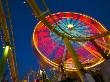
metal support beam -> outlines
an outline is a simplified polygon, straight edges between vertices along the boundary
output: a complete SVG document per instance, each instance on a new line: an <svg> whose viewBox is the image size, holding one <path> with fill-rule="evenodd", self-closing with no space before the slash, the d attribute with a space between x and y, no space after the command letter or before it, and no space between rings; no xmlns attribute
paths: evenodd
<svg viewBox="0 0 110 82"><path fill-rule="evenodd" d="M16 70L14 65L15 65L13 61L14 60L13 56L13 52L12 52L10 38L9 33L6 21L6 17L5 17L2 5L2 1L0 0L0 23L2 27L1 29L3 29L3 31L5 42L6 44L4 45L9 45L10 47L9 51L8 55L9 53L8 57L9 63L10 71L12 78L13 82L15 82L17 78L17 75L15 70Z"/></svg>
<svg viewBox="0 0 110 82"><path fill-rule="evenodd" d="M83 74L81 70L79 70L83 68L83 67L80 61L79 60L77 55L73 47L67 38L64 38L64 42L66 46L68 51L70 52L75 66L78 72L79 76L81 80L81 82L84 82L83 78Z"/></svg>

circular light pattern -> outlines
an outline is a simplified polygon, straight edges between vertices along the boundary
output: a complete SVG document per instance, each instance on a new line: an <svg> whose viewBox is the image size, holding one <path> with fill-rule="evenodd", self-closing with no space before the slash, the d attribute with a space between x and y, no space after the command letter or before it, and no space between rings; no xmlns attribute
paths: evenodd
<svg viewBox="0 0 110 82"><path fill-rule="evenodd" d="M73 60L72 62L71 54L70 54L65 46L64 42L62 37L60 37L55 33L53 32L40 21L36 26L34 30L33 37L33 39L34 45L40 56L47 62L51 65L55 67L59 66L58 65L58 60L59 62L61 58L64 59L65 59L64 64L65 68L68 70L74 70L75 68ZM107 31L104 27L104 26L94 19L90 17L79 13L65 12L60 12L58 13L52 14L54 20L49 16L46 17L47 21L49 21L50 24L55 27L54 29L65 35L73 37L82 38L90 37L95 35L103 33ZM71 41L71 43L73 46L79 58L79 60L83 65L86 68L90 68L96 66L98 64L99 64L104 61L104 60L101 55L101 54L97 52L97 50L94 46L90 41L82 42L77 42ZM106 41L110 38L103 38L105 37L94 40L98 43L99 46L103 48L103 50L109 49L106 47L104 47L104 43L106 43Z"/></svg>

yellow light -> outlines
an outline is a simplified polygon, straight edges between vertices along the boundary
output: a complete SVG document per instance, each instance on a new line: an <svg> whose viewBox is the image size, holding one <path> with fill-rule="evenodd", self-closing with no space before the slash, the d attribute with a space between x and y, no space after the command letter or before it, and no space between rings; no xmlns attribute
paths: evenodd
<svg viewBox="0 0 110 82"><path fill-rule="evenodd" d="M44 71L41 70L39 71L41 76L42 76L42 72Z"/></svg>
<svg viewBox="0 0 110 82"><path fill-rule="evenodd" d="M68 26L66 26L70 29L73 29L74 25L73 27L73 24L68 24Z"/></svg>
<svg viewBox="0 0 110 82"><path fill-rule="evenodd" d="M27 80L23 80L23 82L29 82Z"/></svg>
<svg viewBox="0 0 110 82"><path fill-rule="evenodd" d="M4 56L7 57L9 49L9 46L6 46L4 50Z"/></svg>

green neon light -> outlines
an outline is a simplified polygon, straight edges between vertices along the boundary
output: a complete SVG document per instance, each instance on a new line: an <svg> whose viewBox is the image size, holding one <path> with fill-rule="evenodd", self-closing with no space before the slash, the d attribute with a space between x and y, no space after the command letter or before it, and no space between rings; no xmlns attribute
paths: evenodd
<svg viewBox="0 0 110 82"><path fill-rule="evenodd" d="M9 49L9 46L6 46L4 50L4 56L7 57Z"/></svg>
<svg viewBox="0 0 110 82"><path fill-rule="evenodd" d="M5 46L4 49L4 53L1 60L0 67L0 82L1 82L1 80L5 71L5 65L7 61L9 49L10 49L10 46Z"/></svg>

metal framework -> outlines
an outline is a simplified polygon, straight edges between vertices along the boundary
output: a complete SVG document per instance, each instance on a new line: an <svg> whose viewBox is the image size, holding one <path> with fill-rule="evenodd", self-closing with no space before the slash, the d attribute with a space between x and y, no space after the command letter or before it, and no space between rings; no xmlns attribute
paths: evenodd
<svg viewBox="0 0 110 82"><path fill-rule="evenodd" d="M100 38L106 36L110 34L110 31L108 31L105 29L103 30L105 30L102 34L98 34L91 37L78 38L78 37L73 36L69 35L66 31L65 33L65 30L61 29L61 27L56 23L54 18L53 17L50 13L48 8L45 3L44 0L42 0L47 10L44 12L42 12L36 3L35 0L27 0L28 3L32 9L36 17L46 26L53 32L55 32L58 36L63 38L64 40L64 42L69 52L71 53L72 57L72 58L77 69L80 77L81 81L84 82L83 79L83 74L81 70L79 69L83 68L83 67L79 61L79 60L76 53L75 53L74 49L70 43L69 40L81 42L87 41L91 41L94 45L97 49L98 47L98 52L101 52L101 54L105 59L105 55L104 51L101 51L100 47L96 44L94 40L98 38ZM45 17L46 17L47 12L48 10L48 14L54 22L55 24L55 26L53 26L47 21ZM55 64L46 58L45 56L41 55L42 57L41 58L50 63L54 66ZM62 33L55 29L56 27L56 26L60 28L64 33ZM38 50L37 46L35 46L37 50L38 54L43 54ZM54 67L59 67L57 65ZM33 44L36 45L36 43Z"/></svg>
<svg viewBox="0 0 110 82"><path fill-rule="evenodd" d="M1 68L0 69L0 72L1 76L0 77L1 79L4 73L6 62L10 63L9 64L9 68L11 76L12 81L15 82L16 82L18 78L17 77L17 70L15 64L16 63L15 60L15 47L13 46L14 44L14 38L13 33L12 33L12 37L10 37L11 32L10 32L6 21L6 16L5 16L2 4L2 0L0 0L0 25L1 25L0 29L2 29L3 33L4 43L5 47L4 52L2 59L2 64L1 62L0 67L3 67ZM12 32L12 30L12 24L10 12L8 6L8 1L6 0L6 3L8 14L10 26L10 28Z"/></svg>

